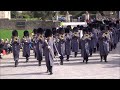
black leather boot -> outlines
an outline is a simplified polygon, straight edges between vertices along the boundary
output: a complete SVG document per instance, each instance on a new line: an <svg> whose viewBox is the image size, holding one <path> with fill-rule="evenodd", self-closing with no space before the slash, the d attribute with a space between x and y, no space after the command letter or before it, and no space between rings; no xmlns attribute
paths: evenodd
<svg viewBox="0 0 120 90"><path fill-rule="evenodd" d="M18 60L16 60L15 63L15 67L19 66L18 65Z"/></svg>
<svg viewBox="0 0 120 90"><path fill-rule="evenodd" d="M69 55L67 55L67 59L65 60L69 61Z"/></svg>
<svg viewBox="0 0 120 90"><path fill-rule="evenodd" d="M39 64L39 66L41 66L41 62L42 61L38 60Z"/></svg>
<svg viewBox="0 0 120 90"><path fill-rule="evenodd" d="M26 62L28 62L29 58L27 56L26 58Z"/></svg>

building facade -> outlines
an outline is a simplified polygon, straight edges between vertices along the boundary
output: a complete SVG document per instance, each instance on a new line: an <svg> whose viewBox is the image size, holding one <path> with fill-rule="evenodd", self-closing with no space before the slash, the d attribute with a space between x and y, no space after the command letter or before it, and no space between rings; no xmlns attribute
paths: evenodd
<svg viewBox="0 0 120 90"><path fill-rule="evenodd" d="M0 11L0 19L11 19L11 11Z"/></svg>

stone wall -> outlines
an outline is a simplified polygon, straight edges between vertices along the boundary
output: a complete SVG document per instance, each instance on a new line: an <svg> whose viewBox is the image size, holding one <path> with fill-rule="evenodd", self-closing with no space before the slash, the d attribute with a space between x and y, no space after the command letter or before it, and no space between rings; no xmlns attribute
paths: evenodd
<svg viewBox="0 0 120 90"><path fill-rule="evenodd" d="M25 30L37 28L39 27L46 28L58 27L60 24L60 22L52 21L47 21L33 20L27 20L29 21L25 20L12 20L4 19L0 19L0 29L14 29L19 30L23 30L27 29ZM17 22L25 22L25 26L19 26L18 27Z"/></svg>

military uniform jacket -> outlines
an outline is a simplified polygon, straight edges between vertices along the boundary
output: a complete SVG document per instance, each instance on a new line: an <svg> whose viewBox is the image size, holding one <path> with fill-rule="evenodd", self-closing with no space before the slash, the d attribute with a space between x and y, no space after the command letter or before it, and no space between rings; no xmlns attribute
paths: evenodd
<svg viewBox="0 0 120 90"><path fill-rule="evenodd" d="M36 43L36 50L37 60L42 60L43 52L43 40L37 40Z"/></svg>
<svg viewBox="0 0 120 90"><path fill-rule="evenodd" d="M70 55L71 53L71 38L70 34L67 34L65 37L65 53L66 55Z"/></svg>
<svg viewBox="0 0 120 90"><path fill-rule="evenodd" d="M53 39L52 37L48 42L49 43L44 42L43 46L45 54L45 58L46 64L47 67L52 66L53 66L54 62L53 63L54 57L54 53L53 44L54 46L53 42L54 44ZM50 49L47 47L50 46ZM49 64L50 64L50 65L49 66Z"/></svg>
<svg viewBox="0 0 120 90"><path fill-rule="evenodd" d="M101 36L99 40L99 47L100 55L108 55L109 51L109 39L107 38L105 39Z"/></svg>
<svg viewBox="0 0 120 90"><path fill-rule="evenodd" d="M25 40L22 41L23 45L23 57L26 57L28 55L29 58L30 54L30 42L31 42L30 38L27 37L26 40L28 42L23 41Z"/></svg>
<svg viewBox="0 0 120 90"><path fill-rule="evenodd" d="M12 38L12 41L11 41L13 53L14 60L18 60L19 58L20 46L20 40L19 38L17 44L15 41L14 43L14 38Z"/></svg>
<svg viewBox="0 0 120 90"><path fill-rule="evenodd" d="M79 46L79 42L78 38L80 37L73 36L71 42L72 52L78 52Z"/></svg>
<svg viewBox="0 0 120 90"><path fill-rule="evenodd" d="M88 57L90 53L89 50L89 40L85 39L86 40L82 40L81 43L81 56L84 57Z"/></svg>
<svg viewBox="0 0 120 90"><path fill-rule="evenodd" d="M58 46L57 46L59 54L63 56L65 55L65 39L61 40L62 39L59 39Z"/></svg>

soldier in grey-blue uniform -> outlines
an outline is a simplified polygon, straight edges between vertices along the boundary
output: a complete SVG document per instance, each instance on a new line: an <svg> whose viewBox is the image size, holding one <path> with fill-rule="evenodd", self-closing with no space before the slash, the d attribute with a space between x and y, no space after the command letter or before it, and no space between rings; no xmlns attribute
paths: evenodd
<svg viewBox="0 0 120 90"><path fill-rule="evenodd" d="M97 44L98 40L97 35L97 28L96 24L93 24L92 32L92 36L93 46L93 52L95 53L97 49Z"/></svg>
<svg viewBox="0 0 120 90"><path fill-rule="evenodd" d="M55 44L57 47L57 38L58 40L57 33L57 29L56 28L52 28L53 38ZM55 48L54 47L54 51L55 57L57 54L57 52Z"/></svg>
<svg viewBox="0 0 120 90"><path fill-rule="evenodd" d="M83 34L83 28L85 28L81 25L82 26L77 25L77 26L79 29L78 28L79 34L79 49L81 49L81 41Z"/></svg>
<svg viewBox="0 0 120 90"><path fill-rule="evenodd" d="M23 48L23 57L26 57L26 62L28 62L30 55L30 44L31 40L29 36L29 32L26 30L24 32L23 40L22 38Z"/></svg>
<svg viewBox="0 0 120 90"><path fill-rule="evenodd" d="M84 34L81 40L81 55L83 58L83 63L85 61L87 65L89 54L90 56L89 43L90 39L91 39L88 33L85 33L88 31L84 31Z"/></svg>
<svg viewBox="0 0 120 90"><path fill-rule="evenodd" d="M20 48L20 39L19 39L17 30L13 30L12 33L12 37L11 41L13 53L13 57L15 62L15 67L17 67L19 58Z"/></svg>
<svg viewBox="0 0 120 90"><path fill-rule="evenodd" d="M43 32L44 32L42 28L38 28L37 30L37 34L36 45L36 54L39 65L40 66L41 66L41 62L43 58L43 42L44 44Z"/></svg>
<svg viewBox="0 0 120 90"><path fill-rule="evenodd" d="M55 44L54 45L52 34L52 30L48 29L46 29L45 34L45 40L43 46L45 54L45 58L47 69L47 73L48 71L50 75L53 74L52 70L54 62L53 61L55 56L54 53L54 48L53 48Z"/></svg>
<svg viewBox="0 0 120 90"><path fill-rule="evenodd" d="M58 51L60 55L59 59L60 57L60 64L63 65L63 62L65 54L65 32L64 28L59 28L59 36L58 37L59 39L57 49L58 47Z"/></svg>
<svg viewBox="0 0 120 90"><path fill-rule="evenodd" d="M105 25L101 26L101 33L99 35L99 48L101 60L102 63L102 59L104 59L106 63L107 61L107 56L109 52L109 40L107 36L108 33L105 31L105 26L103 26Z"/></svg>
<svg viewBox="0 0 120 90"><path fill-rule="evenodd" d="M32 37L33 47L33 51L35 55L35 59L36 57L36 45L37 33L37 29L33 29L33 33L34 35Z"/></svg>
<svg viewBox="0 0 120 90"><path fill-rule="evenodd" d="M69 28L65 28L65 54L67 57L67 59L65 60L69 61L69 57L71 53L71 40L70 29Z"/></svg>
<svg viewBox="0 0 120 90"><path fill-rule="evenodd" d="M76 27L73 28L73 33L71 41L72 52L74 52L74 56L76 57L79 49L79 37L78 28Z"/></svg>

